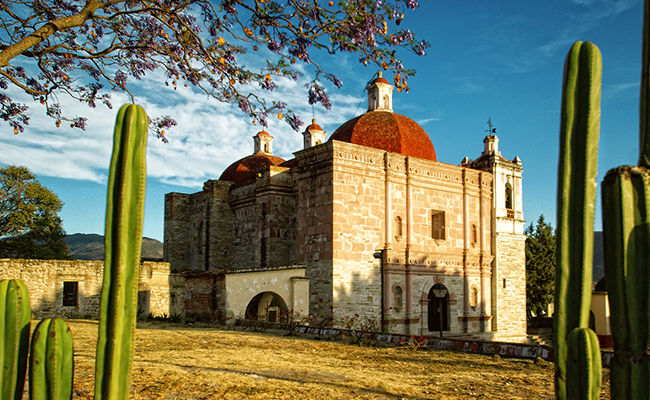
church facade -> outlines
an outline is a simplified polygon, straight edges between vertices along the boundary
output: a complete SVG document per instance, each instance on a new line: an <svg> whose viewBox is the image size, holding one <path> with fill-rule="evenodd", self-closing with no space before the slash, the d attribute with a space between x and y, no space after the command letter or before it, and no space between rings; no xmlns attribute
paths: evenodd
<svg viewBox="0 0 650 400"><path fill-rule="evenodd" d="M207 180L202 191L194 194L170 193L166 195L164 257L174 271L212 283L186 296L186 313L201 307L194 299L210 297L210 310L226 319L245 318L277 320L283 315L312 315L322 323L340 326L351 319L373 321L385 331L417 335L472 335L489 339L518 341L526 337L524 222L522 208L522 163L517 157L508 161L498 151L498 138L491 134L485 138L482 152L474 161L466 157L459 166L438 162L430 137L415 121L392 110L392 86L380 75L368 85L368 112L343 124L329 137L315 121L304 131L304 147L288 162L272 154L273 137L263 130L254 136L254 153L230 165L217 180Z"/></svg>

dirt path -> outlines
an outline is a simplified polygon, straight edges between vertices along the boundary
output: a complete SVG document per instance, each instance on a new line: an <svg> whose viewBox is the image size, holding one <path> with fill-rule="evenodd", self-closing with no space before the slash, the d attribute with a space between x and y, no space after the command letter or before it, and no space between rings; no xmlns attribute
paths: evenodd
<svg viewBox="0 0 650 400"><path fill-rule="evenodd" d="M145 323L138 327L135 359L132 377L132 399L416 399L553 399L553 365L541 360L537 362L439 351L413 351L407 348L377 348L315 340L311 337L294 338L282 336L281 332L259 333L190 327L184 324ZM70 321L75 343L75 399L92 399L94 384L94 361L97 327L96 321ZM603 398L608 399L609 387L605 385Z"/></svg>

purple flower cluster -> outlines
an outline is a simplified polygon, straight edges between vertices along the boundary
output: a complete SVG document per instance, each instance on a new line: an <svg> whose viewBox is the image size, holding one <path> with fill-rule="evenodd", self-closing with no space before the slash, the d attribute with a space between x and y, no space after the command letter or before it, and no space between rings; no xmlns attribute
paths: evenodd
<svg viewBox="0 0 650 400"><path fill-rule="evenodd" d="M323 87L315 83L314 83L309 87L308 94L308 101L310 105L316 104L317 103L321 103L323 107L329 110L331 109L332 105Z"/></svg>

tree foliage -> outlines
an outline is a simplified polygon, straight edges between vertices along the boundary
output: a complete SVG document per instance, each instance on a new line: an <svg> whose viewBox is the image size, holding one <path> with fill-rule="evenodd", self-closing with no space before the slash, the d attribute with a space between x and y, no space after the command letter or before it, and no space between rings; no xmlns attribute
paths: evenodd
<svg viewBox="0 0 650 400"><path fill-rule="evenodd" d="M555 282L556 256L556 235L551 225L546 222L543 215L540 215L536 225L531 224L527 227L524 232L527 236L525 248L526 254L526 293L527 309L528 315L537 315L546 310L548 305L553 301Z"/></svg>
<svg viewBox="0 0 650 400"><path fill-rule="evenodd" d="M219 101L236 104L256 122L266 126L267 117L275 115L286 120L297 131L302 124L300 118L289 110L285 102L267 102L255 88L272 91L279 84L274 78L280 76L296 80L303 74L300 64L307 63L311 68L308 95L309 104L319 103L328 109L332 106L325 90L324 80L340 88L342 81L321 67L314 54L358 53L360 62L366 65L370 63L394 72L397 90L407 89L407 78L415 72L404 68L395 48L402 47L422 56L429 45L426 41L417 41L411 31L400 27L405 11L419 6L417 0L357 0L349 1L257 0L1 0L0 7L0 116L14 128L14 133L21 132L28 123L27 105L13 101L8 92L18 88L46 107L46 112L58 126L65 120L74 127L85 128L85 117L64 117L57 95L67 95L94 108L98 102L111 107L110 96L105 90L124 91L133 98L129 82L157 69L164 71L167 85L193 85ZM266 65L256 69L245 65L241 59L248 50L269 49ZM150 122L160 137L165 128L176 124L169 116Z"/></svg>
<svg viewBox="0 0 650 400"><path fill-rule="evenodd" d="M0 258L34 258L57 259L71 259L67 246L63 241L65 233L62 227L62 222L58 214L63 204L57 196L39 183L35 176L25 167L13 166L0 169Z"/></svg>

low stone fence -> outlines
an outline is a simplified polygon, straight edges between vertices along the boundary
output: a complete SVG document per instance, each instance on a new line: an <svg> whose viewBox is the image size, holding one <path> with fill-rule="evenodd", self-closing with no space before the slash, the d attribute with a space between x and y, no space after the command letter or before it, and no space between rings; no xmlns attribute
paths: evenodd
<svg viewBox="0 0 650 400"><path fill-rule="evenodd" d="M455 339L430 336L412 336L399 334L373 333L358 331L350 331L332 328L318 328L306 326L291 327L285 324L275 324L263 323L255 321L243 320L241 324L251 326L262 326L282 330L292 330L298 333L320 336L351 336L364 337L383 342L392 343L397 345L407 343L411 340L417 340L420 347L442 350L487 355L499 355L500 357L526 359L535 359L540 358L553 363L553 349L548 346L528 344ZM613 350L601 350L602 366L608 368L613 357Z"/></svg>

